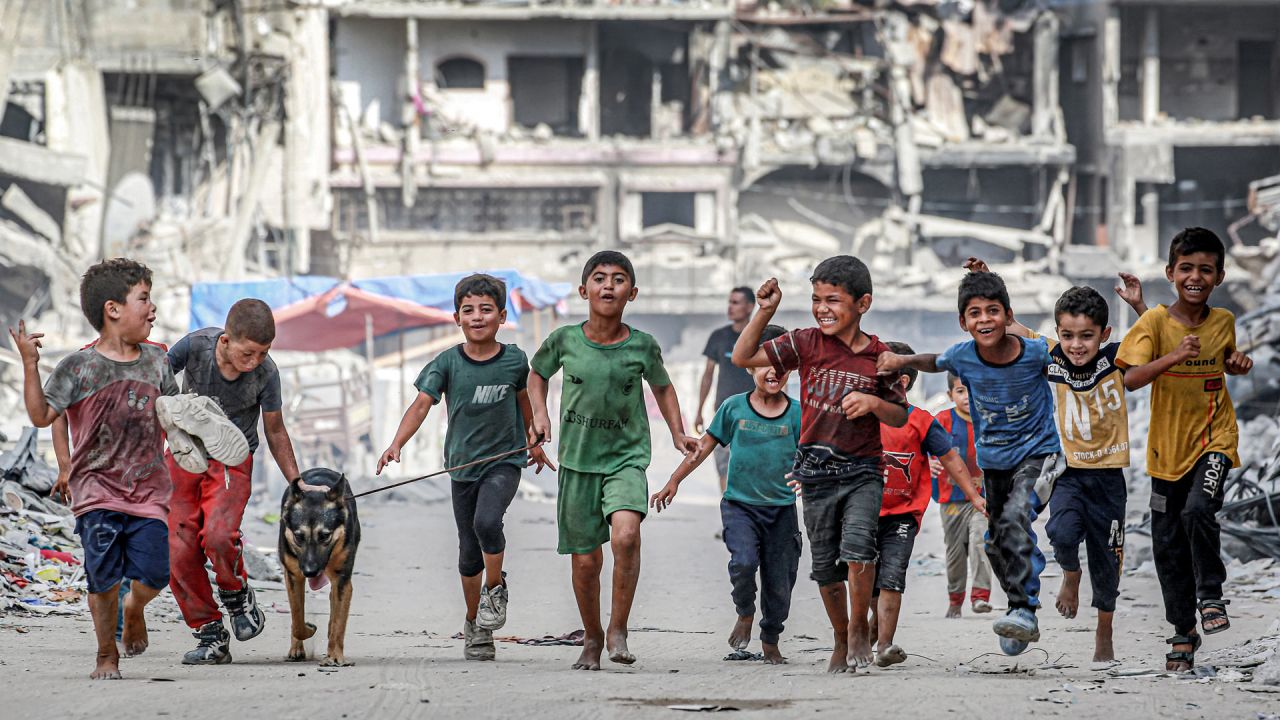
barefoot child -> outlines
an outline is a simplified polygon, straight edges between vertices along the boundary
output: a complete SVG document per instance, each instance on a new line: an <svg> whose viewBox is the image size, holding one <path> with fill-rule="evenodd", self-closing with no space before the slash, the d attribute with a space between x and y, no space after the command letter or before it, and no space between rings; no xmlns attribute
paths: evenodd
<svg viewBox="0 0 1280 720"><path fill-rule="evenodd" d="M907 653L893 642L900 614L908 567L921 520L928 505L932 486L929 461L932 456L947 470L976 513L981 517L985 511L985 501L975 487L959 453L942 427L929 412L909 404L907 423L901 427L881 426L881 439L884 450L884 487L877 534L876 586L871 625L877 641L876 666L885 667L906 661ZM897 379L905 394L912 388L919 373L908 368ZM912 347L900 342L888 342L891 352L903 355L914 354Z"/></svg>
<svg viewBox="0 0 1280 720"><path fill-rule="evenodd" d="M991 611L990 596L991 568L986 555L984 538L988 530L988 520L984 513L978 512L959 485L953 482L945 469L938 465L932 480L932 499L938 506L944 536L948 598L947 618L960 618L969 574L973 579L970 595L972 612L983 614ZM968 391L955 374L947 373L948 397L955 405L937 415L938 423L947 434L951 445L959 453L976 491L985 497L980 470L977 466Z"/></svg>
<svg viewBox="0 0 1280 720"><path fill-rule="evenodd" d="M499 343L495 336L506 319L507 287L498 277L476 273L460 280L455 287L455 320L463 332L466 341L441 353L422 370L414 385L420 391L404 415L389 447L380 455L376 475L391 462L399 462L403 446L414 436L434 405L444 399L447 405L448 423L445 443L445 465L453 467L524 448L527 428L533 418L527 391L528 361L518 346ZM518 489L522 467L537 462L537 471L549 464L540 446L527 453L520 451L491 462L462 469L451 474L452 502L459 540L459 569L466 610L464 622L464 658L468 660L494 660L497 653L491 632L504 626L507 618L508 588L503 569L505 546L503 518Z"/></svg>
<svg viewBox="0 0 1280 720"><path fill-rule="evenodd" d="M880 359L880 371L895 377L908 366L924 372L953 372L969 390L979 466L983 472L991 527L987 553L1009 601L1009 612L992 624L1003 651L1014 656L1024 651L1029 643L1038 640L1039 575L1045 565L1032 525L1038 513L1043 511L1055 479L1062 471L1061 449L1054 421L1052 395L1045 373L1051 362L1046 341L1025 339L1006 333L1014 319L1006 287L998 275L988 272L971 272L962 279L959 290L959 322L974 339L954 345L940 355L882 355Z"/></svg>
<svg viewBox="0 0 1280 720"><path fill-rule="evenodd" d="M119 652L115 639L119 584L125 576L133 580L125 602L122 644L129 655L140 654L149 644L143 609L169 581L169 545L166 524L171 485L162 457L164 439L155 411L155 398L178 393L164 350L146 343L157 310L150 300L151 270L136 262L117 257L92 266L84 275L80 289L81 308L100 337L95 345L63 357L42 389L38 366L41 333L27 334L24 323L10 332L23 360L25 407L34 426L47 427L66 413L74 443L69 480L77 531L83 545L90 606L98 648L93 679L120 679Z"/></svg>
<svg viewBox="0 0 1280 720"><path fill-rule="evenodd" d="M803 517L810 543L812 572L834 631L834 649L827 669L834 674L869 665L873 660L867 618L875 576L877 522L883 488L880 423L900 428L908 418L901 384L876 375L876 360L889 349L874 336L861 331L861 320L872 304L872 284L868 268L853 256L836 256L820 262L812 277L812 313L818 327L795 330L759 346L761 334L777 310L782 295L775 278L765 282L757 292L758 311L735 344L732 361L741 367L772 367L778 374L798 369L801 377L802 434L791 473L804 497Z"/></svg>
<svg viewBox="0 0 1280 720"><path fill-rule="evenodd" d="M1168 622L1175 628L1166 667L1173 672L1193 669L1195 653L1202 641L1195 628L1197 608L1204 635L1225 631L1230 625L1221 589L1226 575L1220 552L1220 528L1216 515L1223 503L1223 485L1230 466L1240 464L1237 454L1238 432L1236 417L1223 374L1245 374L1252 368L1252 360L1236 349L1234 315L1208 304L1212 291L1224 281L1224 245L1214 233L1204 228L1188 228L1175 235L1170 244L1166 274L1178 297L1171 306L1158 305L1142 315L1121 343L1116 362L1125 369L1124 385L1131 392L1152 383L1151 401L1152 421L1148 439L1148 471L1152 478L1152 547Z"/></svg>
<svg viewBox="0 0 1280 720"><path fill-rule="evenodd" d="M617 251L601 251L590 257L584 268L578 295L589 303L589 319L581 324L561 327L550 333L532 360L528 385L534 416L530 441L550 439L551 425L546 403L549 379L563 369L559 455L559 491L557 498L558 553L572 555L573 590L584 627L583 650L573 669L599 670L601 652L607 648L610 661L627 665L636 662L627 645L627 625L640 570L640 525L647 511L648 490L645 472L651 459L651 443L642 382L647 380L677 450L686 455L697 449L697 440L685 434L676 392L664 367L659 346L653 337L623 323L625 305L636 298L635 275L630 259ZM611 542L613 555L612 605L607 634L601 625L599 601L603 556L601 545Z"/></svg>
<svg viewBox="0 0 1280 720"><path fill-rule="evenodd" d="M727 484L721 503L724 542L730 553L728 569L733 588L732 597L738 617L728 640L735 652L744 652L750 641L756 608L756 573L760 573L761 644L765 663L778 664L786 662L777 645L788 616L801 553L801 542L795 495L786 485L800 434L800 405L784 393L789 373L778 373L771 367L758 367L750 371L756 387L752 392L730 396L719 408L695 452L677 466L665 487L650 498L650 506L660 512L671 504L682 481L718 447L730 447ZM782 328L771 324L764 330L763 342L785 334Z"/></svg>

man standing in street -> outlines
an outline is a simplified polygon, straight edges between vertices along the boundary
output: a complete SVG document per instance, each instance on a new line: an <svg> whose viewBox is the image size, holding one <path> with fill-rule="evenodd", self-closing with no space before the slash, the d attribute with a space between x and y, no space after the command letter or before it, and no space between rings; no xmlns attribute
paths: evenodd
<svg viewBox="0 0 1280 720"><path fill-rule="evenodd" d="M715 409L719 409L726 399L734 395L752 391L755 387L753 379L747 371L732 364L731 357L734 345L751 317L755 299L755 292L750 287L737 287L730 292L727 310L727 316L730 324L713 331L709 337L703 352L707 360L701 383L694 421L694 429L700 434L704 432L703 413L717 367L720 373L716 382ZM714 455L721 493L725 492L729 460L729 450L727 446L717 446Z"/></svg>

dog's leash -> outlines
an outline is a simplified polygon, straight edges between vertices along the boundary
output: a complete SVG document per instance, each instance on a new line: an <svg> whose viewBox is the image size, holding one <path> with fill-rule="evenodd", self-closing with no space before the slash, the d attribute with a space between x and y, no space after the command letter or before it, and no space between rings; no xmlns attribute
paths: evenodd
<svg viewBox="0 0 1280 720"><path fill-rule="evenodd" d="M540 446L543 442L538 442L523 447L455 466L442 469L429 474L355 494L353 498L357 498L394 488L444 474L454 472L471 467L484 464L527 451Z"/></svg>

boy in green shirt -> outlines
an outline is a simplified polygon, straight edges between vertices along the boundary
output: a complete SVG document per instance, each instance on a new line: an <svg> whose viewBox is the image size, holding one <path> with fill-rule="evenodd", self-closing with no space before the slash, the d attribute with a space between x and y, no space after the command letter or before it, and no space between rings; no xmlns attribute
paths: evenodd
<svg viewBox="0 0 1280 720"><path fill-rule="evenodd" d="M584 627L583 650L573 669L599 671L601 651L607 647L610 661L623 664L636 662L627 645L627 624L638 579L640 559L640 524L647 511L648 489L645 473L651 457L650 435L641 380L647 380L677 449L686 456L697 448L697 440L685 434L677 396L664 367L656 339L621 322L625 305L636 297L635 274L630 259L617 251L601 251L592 256L584 267L579 295L589 303L589 319L582 324L561 327L552 332L535 354L527 384L534 411L529 441L550 439L551 426L546 403L549 379L563 368L564 380L561 400L559 493L557 497L558 553L572 555L573 588ZM601 545L611 541L614 559L612 605L607 636L601 625L599 601L603 557Z"/></svg>
<svg viewBox="0 0 1280 720"><path fill-rule="evenodd" d="M525 429L533 417L525 385L529 366L525 354L517 346L501 344L496 339L497 330L506 320L506 288L502 280L482 273L463 278L455 288L455 319L467 340L441 353L422 370L414 385L420 392L405 413L392 442L379 459L376 474L392 461L399 462L402 448L418 430L433 405L445 397L449 411L444 460L450 468L510 452L506 457L452 472L452 503L459 534L459 567L466 606L464 629L464 657L469 660L495 660L492 632L506 623L508 592L503 565L505 546L502 518L519 488L521 468L536 463L539 473L544 465L553 468L540 446L523 453Z"/></svg>

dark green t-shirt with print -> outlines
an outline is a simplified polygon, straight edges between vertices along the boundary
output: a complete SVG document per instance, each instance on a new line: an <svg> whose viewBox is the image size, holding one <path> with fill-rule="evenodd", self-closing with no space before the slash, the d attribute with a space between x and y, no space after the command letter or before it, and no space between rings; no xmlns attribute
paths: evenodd
<svg viewBox="0 0 1280 720"><path fill-rule="evenodd" d="M601 345L588 340L581 324L559 327L547 337L532 360L532 370L548 380L560 370L564 371L560 415L558 458L562 465L579 472L610 473L625 467L647 468L651 458L651 442L642 381L658 386L670 385L671 381L664 367L658 343L651 335L630 327L628 339L612 345Z"/></svg>
<svg viewBox="0 0 1280 720"><path fill-rule="evenodd" d="M529 367L526 354L515 345L503 345L494 357L480 362L467 356L461 344L440 353L422 370L414 386L437 402L446 401L448 422L445 444L445 463L450 467L524 447L526 443L525 426L518 402L518 393L526 388ZM496 464L508 464L525 467L528 453L520 452L493 462L464 469L451 474L453 481L476 481Z"/></svg>

